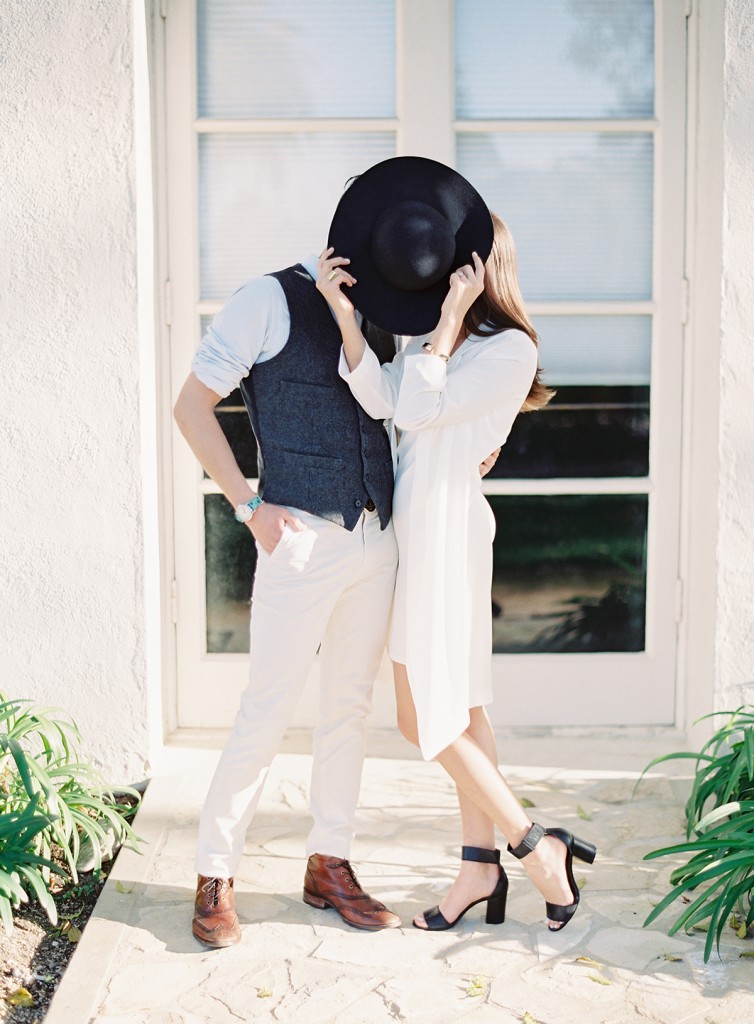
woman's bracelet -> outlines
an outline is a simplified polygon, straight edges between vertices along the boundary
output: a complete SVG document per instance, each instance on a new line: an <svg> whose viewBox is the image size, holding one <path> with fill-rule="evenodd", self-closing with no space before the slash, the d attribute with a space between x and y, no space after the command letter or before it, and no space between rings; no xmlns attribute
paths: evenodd
<svg viewBox="0 0 754 1024"><path fill-rule="evenodd" d="M450 357L447 355L442 353L436 352L433 345L428 341L422 344L422 349L429 354L433 354L437 356L441 359L446 363L448 363Z"/></svg>

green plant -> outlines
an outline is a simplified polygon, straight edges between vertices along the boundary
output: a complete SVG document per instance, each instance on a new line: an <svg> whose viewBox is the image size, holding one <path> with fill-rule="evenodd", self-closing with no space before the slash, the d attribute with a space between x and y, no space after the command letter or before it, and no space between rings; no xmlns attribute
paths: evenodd
<svg viewBox="0 0 754 1024"><path fill-rule="evenodd" d="M640 778L657 763L678 759L692 759L697 763L691 793L686 804L686 841L649 852L644 859L676 855L689 855L687 862L673 871L669 879L673 887L647 917L643 925L648 925L678 898L690 901L670 927L669 935L683 928L706 927L705 962L709 959L715 941L718 953L722 932L729 919L742 938L751 932L754 917L754 706L744 705L734 711L715 712L698 721L724 715L728 721L715 732L699 752L676 752L658 757L648 764ZM686 895L700 888L700 892L694 899Z"/></svg>
<svg viewBox="0 0 754 1024"><path fill-rule="evenodd" d="M101 867L101 847L106 841L106 829L113 833L118 844L127 843L136 849L139 839L127 820L136 808L118 806L115 795L127 795L137 804L140 798L137 791L129 787L112 789L93 766L82 761L79 751L81 736L75 724L58 709L37 707L29 700L7 700L0 692L0 915L7 930L12 926L11 908L32 895L36 897L54 924L56 917L54 901L50 892L50 872L67 873L54 863L54 855L63 861L73 881L78 882L76 863L84 837L91 841L97 869Z"/></svg>
<svg viewBox="0 0 754 1024"><path fill-rule="evenodd" d="M29 901L24 882L34 893L53 924L57 921L56 907L48 888L43 872L55 871L64 874L62 870L50 860L35 854L35 841L41 832L51 824L51 818L38 812L39 794L35 794L21 812L0 812L0 917L7 931L12 930L12 906Z"/></svg>

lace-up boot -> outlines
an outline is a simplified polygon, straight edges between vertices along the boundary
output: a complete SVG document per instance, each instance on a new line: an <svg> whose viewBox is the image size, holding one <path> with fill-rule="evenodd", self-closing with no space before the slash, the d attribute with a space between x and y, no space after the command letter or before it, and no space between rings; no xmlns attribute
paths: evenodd
<svg viewBox="0 0 754 1024"><path fill-rule="evenodd" d="M199 875L198 880L192 929L194 936L207 945L214 948L226 947L241 942L241 931L234 904L233 878L226 879Z"/></svg>
<svg viewBox="0 0 754 1024"><path fill-rule="evenodd" d="M399 917L365 892L358 881L354 870L347 860L320 854L313 854L308 861L305 877L303 899L307 904L320 909L334 908L345 922L354 927L366 930L376 930L399 927L401 923Z"/></svg>

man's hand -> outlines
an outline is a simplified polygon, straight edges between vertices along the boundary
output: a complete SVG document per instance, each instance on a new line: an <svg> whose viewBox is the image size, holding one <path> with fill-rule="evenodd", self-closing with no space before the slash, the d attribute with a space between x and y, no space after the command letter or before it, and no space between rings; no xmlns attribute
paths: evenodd
<svg viewBox="0 0 754 1024"><path fill-rule="evenodd" d="M282 536L286 523L292 529L298 532L308 529L302 521L283 507L263 502L256 510L251 519L246 524L254 537L268 555L273 553Z"/></svg>
<svg viewBox="0 0 754 1024"><path fill-rule="evenodd" d="M480 464L479 468L480 476L484 477L493 469L501 450L500 446L495 450Z"/></svg>

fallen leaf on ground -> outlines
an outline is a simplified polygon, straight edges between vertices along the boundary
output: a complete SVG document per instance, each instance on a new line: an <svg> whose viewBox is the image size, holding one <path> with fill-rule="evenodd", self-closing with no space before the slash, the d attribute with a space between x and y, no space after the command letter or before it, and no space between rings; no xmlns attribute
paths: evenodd
<svg viewBox="0 0 754 1024"><path fill-rule="evenodd" d="M587 812L578 804L576 810L579 817L584 820L591 821L593 816Z"/></svg>
<svg viewBox="0 0 754 1024"><path fill-rule="evenodd" d="M577 888L581 889L586 886L587 882L586 877L582 876L576 879Z"/></svg>
<svg viewBox="0 0 754 1024"><path fill-rule="evenodd" d="M600 975L591 974L588 975L589 979L601 985L609 986L613 983L608 979Z"/></svg>
<svg viewBox="0 0 754 1024"><path fill-rule="evenodd" d="M576 958L575 962L579 963L583 963L594 967L601 968L602 964L599 962L588 956L584 955Z"/></svg>
<svg viewBox="0 0 754 1024"><path fill-rule="evenodd" d="M525 1011L522 1020L522 1024L538 1024L537 1020L527 1011Z"/></svg>
<svg viewBox="0 0 754 1024"><path fill-rule="evenodd" d="M745 958L754 959L754 951L745 951L739 953L739 958Z"/></svg>
<svg viewBox="0 0 754 1024"><path fill-rule="evenodd" d="M34 1005L34 999L31 993L24 987L20 987L7 996L7 1002L13 1006L30 1006Z"/></svg>
<svg viewBox="0 0 754 1024"><path fill-rule="evenodd" d="M742 939L746 938L748 933L747 925L744 921L736 931L737 936Z"/></svg>
<svg viewBox="0 0 754 1024"><path fill-rule="evenodd" d="M116 883L116 890L120 893L126 894L130 894L133 890L133 885L129 885L119 880Z"/></svg>
<svg viewBox="0 0 754 1024"><path fill-rule="evenodd" d="M267 998L272 996L272 991L265 987L260 987L257 992L257 998Z"/></svg>
<svg viewBox="0 0 754 1024"><path fill-rule="evenodd" d="M536 806L533 801L525 797L521 797L520 802L521 806L525 808L530 808Z"/></svg>
<svg viewBox="0 0 754 1024"><path fill-rule="evenodd" d="M666 961L673 962L681 962L683 958L680 956L670 953L664 953L663 957Z"/></svg>
<svg viewBox="0 0 754 1024"><path fill-rule="evenodd" d="M72 926L65 932L69 942L73 943L77 943L81 939L82 935L82 931L74 926Z"/></svg>
<svg viewBox="0 0 754 1024"><path fill-rule="evenodd" d="M483 995L486 990L486 979L482 976L474 976L470 981L466 991L468 996L477 997Z"/></svg>

